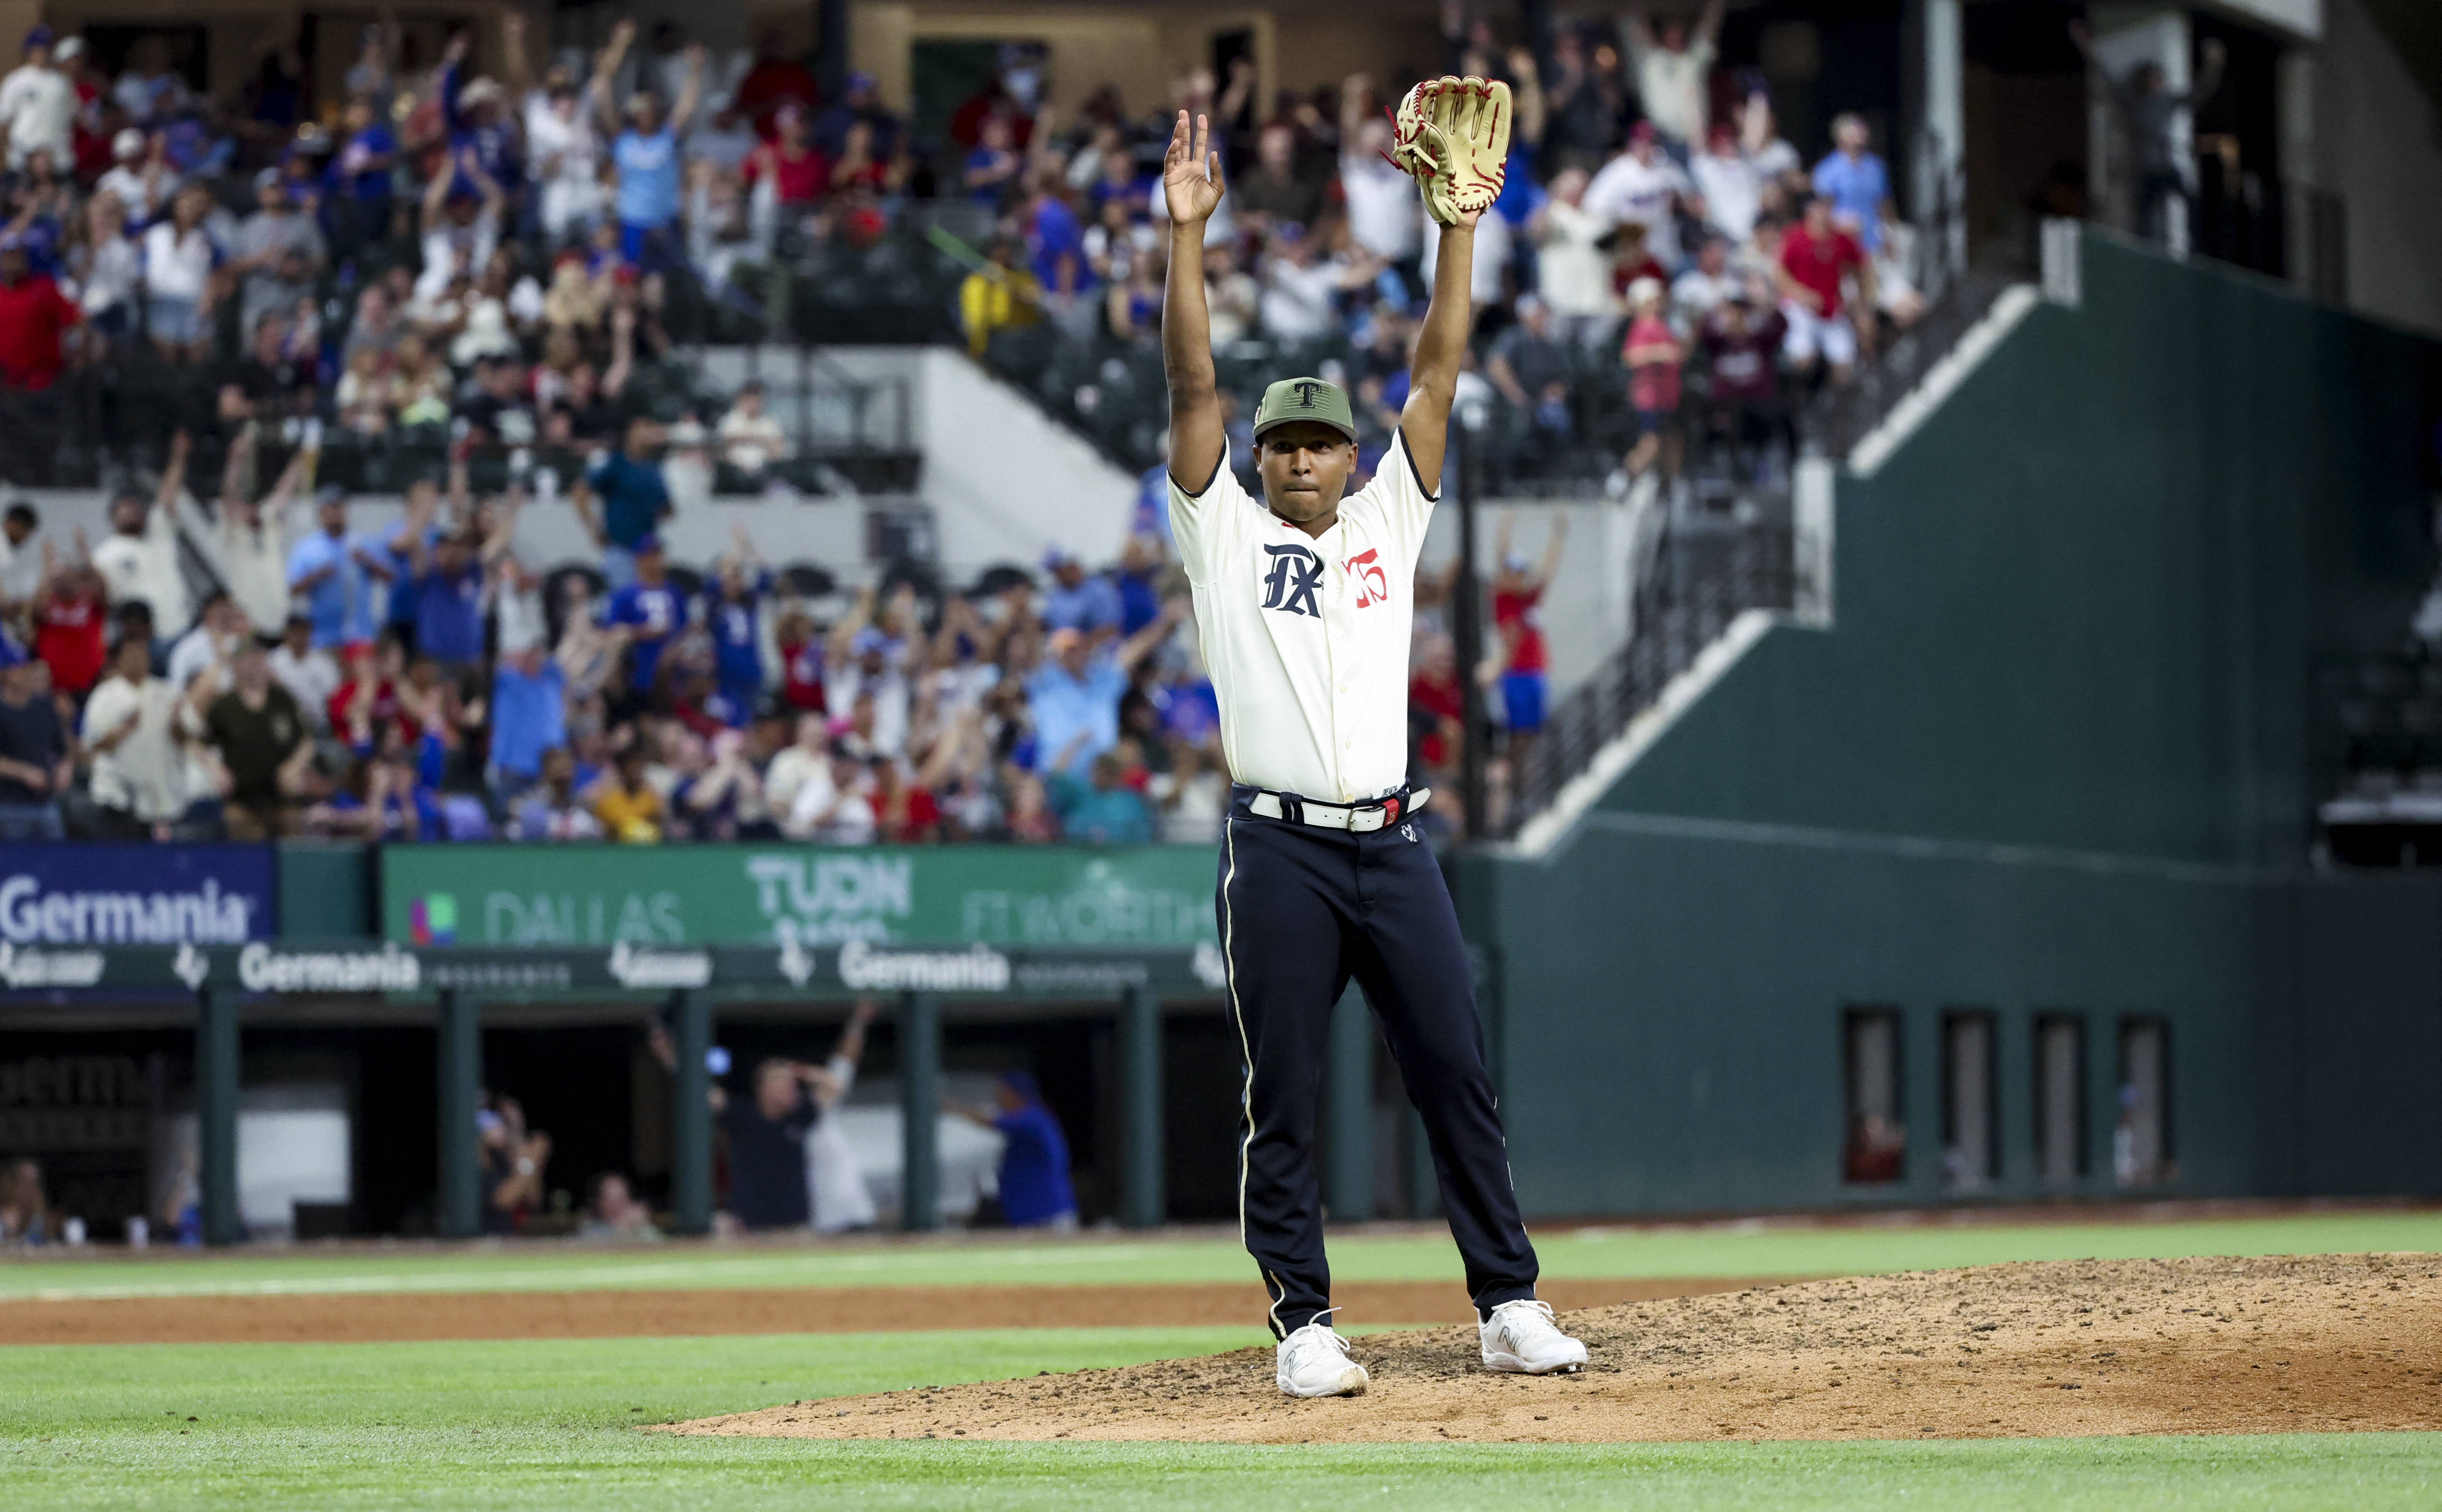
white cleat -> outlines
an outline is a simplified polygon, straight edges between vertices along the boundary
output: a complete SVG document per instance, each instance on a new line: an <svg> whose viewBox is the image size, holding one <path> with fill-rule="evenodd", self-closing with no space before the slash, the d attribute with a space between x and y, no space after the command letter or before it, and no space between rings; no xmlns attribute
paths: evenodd
<svg viewBox="0 0 2442 1512"><path fill-rule="evenodd" d="M1540 1375L1578 1373L1589 1358L1585 1344L1558 1328L1549 1303L1524 1298L1496 1305L1489 1319L1480 1322L1481 1356L1484 1366L1494 1371Z"/></svg>
<svg viewBox="0 0 2442 1512"><path fill-rule="evenodd" d="M1359 1394L1369 1384L1368 1373L1348 1356L1349 1343L1335 1333L1327 1321L1320 1318L1295 1331L1276 1345L1276 1380L1280 1390L1288 1395L1304 1398Z"/></svg>

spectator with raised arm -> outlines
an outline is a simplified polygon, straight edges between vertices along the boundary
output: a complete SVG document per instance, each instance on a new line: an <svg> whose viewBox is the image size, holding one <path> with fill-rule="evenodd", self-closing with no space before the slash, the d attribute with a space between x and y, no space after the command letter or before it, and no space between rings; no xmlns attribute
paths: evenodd
<svg viewBox="0 0 2442 1512"><path fill-rule="evenodd" d="M595 114L606 131L618 131L610 153L616 178L614 197L621 257L629 264L650 270L680 266L683 256L672 233L682 208L681 143L699 104L703 87L704 53L701 46L686 48L683 82L668 105L650 88L635 91L614 114L610 100L611 82L635 38L635 22L622 19L597 62L592 87Z"/></svg>
<svg viewBox="0 0 2442 1512"><path fill-rule="evenodd" d="M166 641L183 633L192 618L190 595L177 557L175 518L191 448L188 435L182 430L173 436L167 462L149 505L140 494L124 491L112 501L109 517L113 534L94 549L92 561L106 582L114 605L140 600L151 608L156 633Z"/></svg>
<svg viewBox="0 0 2442 1512"><path fill-rule="evenodd" d="M805 1135L820 1119L824 1097L836 1095L838 1083L827 1069L775 1055L756 1061L749 1077L749 1096L734 1096L716 1084L709 1091L710 1105L727 1143L728 1211L739 1227L750 1231L807 1228L811 1219ZM666 1029L657 1020L648 1032L648 1046L665 1069L676 1072L676 1047Z"/></svg>
<svg viewBox="0 0 2442 1512"><path fill-rule="evenodd" d="M816 1096L823 1115L808 1134L806 1145L812 1223L816 1231L829 1235L871 1227L879 1214L853 1151L831 1115L852 1086L865 1051L867 1029L878 1015L877 1004L867 998L857 1001L825 1066L832 1083Z"/></svg>
<svg viewBox="0 0 2442 1512"><path fill-rule="evenodd" d="M546 1206L545 1173L554 1144L548 1133L528 1130L521 1104L514 1098L487 1099L477 1114L483 1231L490 1235L511 1234L523 1228L528 1215Z"/></svg>
<svg viewBox="0 0 2442 1512"><path fill-rule="evenodd" d="M1705 141L1709 103L1709 73L1716 55L1726 0L1705 0L1693 27L1681 18L1667 18L1657 24L1650 19L1644 0L1637 0L1621 20L1621 33L1635 75L1641 106L1674 159L1684 167L1691 149Z"/></svg>
<svg viewBox="0 0 2442 1512"><path fill-rule="evenodd" d="M1136 667L1166 639L1184 614L1183 600L1172 599L1154 622L1135 635L1112 644L1075 628L1053 629L1046 643L1047 658L1027 684L1039 751L1051 759L1045 775L1086 773L1093 759L1115 747L1119 739L1119 705Z"/></svg>
<svg viewBox="0 0 2442 1512"><path fill-rule="evenodd" d="M1005 1142L998 1169L998 1202L1004 1221L1012 1227L1072 1230L1079 1225L1067 1142L1060 1121L1045 1102L1037 1081L1029 1071L1013 1070L1002 1073L995 1083L993 1104L969 1104L944 1096L942 1108L1001 1135Z"/></svg>
<svg viewBox="0 0 2442 1512"><path fill-rule="evenodd" d="M25 34L23 63L0 80L0 137L5 137L8 168L22 173L33 153L47 153L53 165L64 170L74 163L74 126L80 102L73 82L54 56L54 34L50 27L37 24Z"/></svg>
<svg viewBox="0 0 2442 1512"><path fill-rule="evenodd" d="M391 555L375 542L349 530L350 506L347 492L335 485L324 485L316 494L318 530L299 540L288 556L287 572L289 591L303 603L313 627L312 645L331 652L345 645L372 642L380 631L376 588L397 575Z"/></svg>
<svg viewBox="0 0 2442 1512"><path fill-rule="evenodd" d="M2150 58L2122 75L2114 75L2094 51L2089 29L2084 21L2071 19L2068 32L2082 58L2104 81L2105 93L2128 139L2137 173L2136 213L2138 233L2160 244L2170 241L2169 205L2176 199L2185 206L2195 193L2188 152L2178 128L2179 115L2204 102L2218 91L2227 61L2227 47L2218 38L2207 38L2199 48L2202 65L2189 90L2173 90L2162 64Z"/></svg>
<svg viewBox="0 0 2442 1512"><path fill-rule="evenodd" d="M1491 586L1493 623L1501 641L1502 671L1500 685L1511 761L1520 762L1543 726L1547 708L1549 657L1540 617L1540 605L1566 555L1568 514L1554 509L1540 563L1533 564L1512 546L1516 511L1504 512L1498 528L1496 546L1497 566Z"/></svg>

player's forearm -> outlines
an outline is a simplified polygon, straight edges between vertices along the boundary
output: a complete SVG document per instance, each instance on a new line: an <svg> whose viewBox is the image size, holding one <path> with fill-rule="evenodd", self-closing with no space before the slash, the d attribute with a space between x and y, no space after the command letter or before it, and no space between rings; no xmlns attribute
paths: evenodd
<svg viewBox="0 0 2442 1512"><path fill-rule="evenodd" d="M1203 256L1203 224L1173 224L1171 256L1163 303L1162 338L1166 378L1174 410L1186 402L1212 398L1215 388Z"/></svg>
<svg viewBox="0 0 2442 1512"><path fill-rule="evenodd" d="M1419 335L1411 375L1412 391L1432 393L1447 408L1452 396L1471 321L1471 270L1474 237L1473 227L1450 226L1441 228L1439 251L1429 306Z"/></svg>

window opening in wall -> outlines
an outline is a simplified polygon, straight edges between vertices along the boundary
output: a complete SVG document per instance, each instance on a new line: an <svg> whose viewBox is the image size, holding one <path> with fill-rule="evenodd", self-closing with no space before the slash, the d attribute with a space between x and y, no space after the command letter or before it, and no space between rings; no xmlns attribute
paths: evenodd
<svg viewBox="0 0 2442 1512"><path fill-rule="evenodd" d="M2123 1188L2152 1186L2173 1177L2168 1101L2168 1025L2159 1018L2131 1016L2121 1020L2118 1105L2113 1140L2114 1182Z"/></svg>
<svg viewBox="0 0 2442 1512"><path fill-rule="evenodd" d="M1946 1191L1962 1194L1989 1188L1999 1173L1996 1086L1996 1032L1993 1015L1989 1011L1966 1011L1944 1014L1942 1029L1942 1140L1943 1184Z"/></svg>
<svg viewBox="0 0 2442 1512"><path fill-rule="evenodd" d="M2035 1022L2035 1139L2038 1179L2047 1184L2073 1184L2086 1171L2084 1020L2075 1014L2057 1013L2039 1016Z"/></svg>
<svg viewBox="0 0 2442 1512"><path fill-rule="evenodd" d="M1900 1014L1886 1009L1851 1009L1844 1016L1844 1066L1846 1081L1846 1130L1843 1157L1844 1180L1860 1184L1894 1183L1903 1177L1905 1139L1902 1096Z"/></svg>

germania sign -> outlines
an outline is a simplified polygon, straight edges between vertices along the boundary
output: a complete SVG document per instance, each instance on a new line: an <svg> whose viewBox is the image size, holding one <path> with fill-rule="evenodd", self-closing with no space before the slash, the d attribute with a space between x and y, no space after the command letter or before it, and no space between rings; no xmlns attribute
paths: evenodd
<svg viewBox="0 0 2442 1512"><path fill-rule="evenodd" d="M248 945L238 955L239 984L247 991L290 993L312 992L344 993L415 992L421 985L420 963L415 956L390 943L372 951L283 952L262 943Z"/></svg>
<svg viewBox="0 0 2442 1512"><path fill-rule="evenodd" d="M0 860L0 941L17 945L116 945L238 944L276 933L271 848L261 846L143 846L28 844L9 846Z"/></svg>
<svg viewBox="0 0 2442 1512"><path fill-rule="evenodd" d="M981 942L963 951L910 951L869 946L854 940L841 949L838 960L839 979L850 991L1002 992L1011 987L1011 968L1010 958Z"/></svg>

